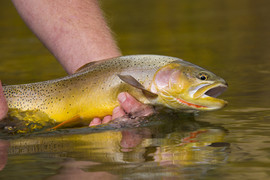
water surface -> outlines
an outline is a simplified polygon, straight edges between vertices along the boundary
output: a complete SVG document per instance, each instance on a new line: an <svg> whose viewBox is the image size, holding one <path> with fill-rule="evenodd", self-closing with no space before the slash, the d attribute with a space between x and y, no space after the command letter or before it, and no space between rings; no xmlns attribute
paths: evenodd
<svg viewBox="0 0 270 180"><path fill-rule="evenodd" d="M270 25L269 2L264 0L240 0L236 1L230 0L191 1L185 0L178 1L170 0L165 1L155 0L141 1L107 0L101 2L109 23L124 54L160 54L178 57L203 67L226 79L229 84L229 89L221 97L229 101L229 105L222 110L192 115L174 114L162 114L151 118L137 127L131 126L116 128L109 126L93 128L80 128L69 130L61 130L51 133L44 133L24 135L9 135L1 134L0 149L3 155L0 160L1 166L0 179L61 179L65 178L88 179L164 179L168 178L185 179L248 179L270 179L270 150L269 146L270 138L270 106L269 102L270 90ZM25 83L52 79L64 76L65 72L50 53L43 46L39 41L26 27L9 1L1 1L0 20L0 78L4 83L11 84Z"/></svg>

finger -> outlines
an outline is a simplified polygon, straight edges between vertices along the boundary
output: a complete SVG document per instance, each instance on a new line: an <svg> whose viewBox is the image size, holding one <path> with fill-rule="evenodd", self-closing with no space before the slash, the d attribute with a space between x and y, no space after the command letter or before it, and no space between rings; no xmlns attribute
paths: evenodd
<svg viewBox="0 0 270 180"><path fill-rule="evenodd" d="M152 106L146 105L144 105L141 110L134 113L134 115L139 117L143 116L147 116L152 115L155 111Z"/></svg>
<svg viewBox="0 0 270 180"><path fill-rule="evenodd" d="M138 101L133 97L129 94L125 92L123 92L118 95L118 99L120 103L121 106L125 112L130 113L136 112L141 110L143 104Z"/></svg>
<svg viewBox="0 0 270 180"><path fill-rule="evenodd" d="M101 119L99 118L95 118L90 122L89 127L99 125L101 124Z"/></svg>
<svg viewBox="0 0 270 180"><path fill-rule="evenodd" d="M120 142L121 150L121 151L126 152L132 151L134 147L135 147L141 143L143 139L141 134L140 133L139 134L137 129L133 129L129 130L125 130L121 132L122 134L122 138Z"/></svg>
<svg viewBox="0 0 270 180"><path fill-rule="evenodd" d="M150 106L142 103L137 100L129 94L125 92L118 94L118 99L120 103L121 106L126 113L130 113L134 115L135 116L139 117L144 116L148 116L154 113L154 109Z"/></svg>
<svg viewBox="0 0 270 180"><path fill-rule="evenodd" d="M103 124L106 123L110 122L112 120L112 116L108 115L109 116L105 116L102 121L101 123Z"/></svg>
<svg viewBox="0 0 270 180"><path fill-rule="evenodd" d="M8 141L2 140L0 140L0 171L5 167L8 159L8 151L9 145L10 145Z"/></svg>
<svg viewBox="0 0 270 180"><path fill-rule="evenodd" d="M126 114L123 109L119 106L115 108L114 108L113 112L112 119L114 119L124 116Z"/></svg>

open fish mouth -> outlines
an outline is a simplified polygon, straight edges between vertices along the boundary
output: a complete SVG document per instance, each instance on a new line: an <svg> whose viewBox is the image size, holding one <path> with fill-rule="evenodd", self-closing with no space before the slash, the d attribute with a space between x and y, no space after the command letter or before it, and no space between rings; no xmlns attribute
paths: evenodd
<svg viewBox="0 0 270 180"><path fill-rule="evenodd" d="M213 84L202 84L196 87L190 91L190 94L191 96L194 100L189 101L185 100L182 98L174 98L176 99L178 103L183 104L187 106L195 109L206 110L213 110L222 108L223 106L227 104L227 102L221 99L217 99L216 97L217 97L221 94L227 89L227 85L225 84L219 83L215 83Z"/></svg>
<svg viewBox="0 0 270 180"><path fill-rule="evenodd" d="M219 83L207 84L208 83L198 85L198 86L192 88L189 92L190 98L194 99L193 100L187 101L181 98L177 98L177 101L188 106L192 108L204 110L212 110L219 109L225 106L228 103L224 100L216 98L228 88L227 84L217 82Z"/></svg>
<svg viewBox="0 0 270 180"><path fill-rule="evenodd" d="M204 95L215 98L222 94L225 90L226 92L227 86L228 85L219 85L215 87L213 87L209 89L205 92L204 91Z"/></svg>
<svg viewBox="0 0 270 180"><path fill-rule="evenodd" d="M228 87L227 84L219 83L215 83L213 84L203 84L199 85L190 91L190 95L191 97L196 99L202 97L209 97L216 98L224 92L227 88Z"/></svg>

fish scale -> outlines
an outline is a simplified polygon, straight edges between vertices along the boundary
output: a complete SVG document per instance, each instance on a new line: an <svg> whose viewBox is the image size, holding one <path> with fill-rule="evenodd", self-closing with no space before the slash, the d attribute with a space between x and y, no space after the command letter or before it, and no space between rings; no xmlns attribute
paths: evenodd
<svg viewBox="0 0 270 180"><path fill-rule="evenodd" d="M80 117L85 123L89 123L94 117L103 117L112 114L113 109L118 106L117 95L121 92L128 92L141 102L147 104L164 106L176 109L165 103L162 96L162 89L156 88L158 97L154 100L145 96L144 91L151 91L151 86L156 83L152 83L158 71L170 64L180 64L181 68L186 67L191 67L203 71L207 71L199 67L188 62L173 57L154 55L129 55L90 63L80 68L75 74L54 80L27 84L15 85L8 85L3 87L5 96L8 103L10 114L17 117L23 111L41 112L49 117L39 121L47 121L51 120L60 123L75 117ZM117 75L119 74L125 76L129 75L142 84L145 89L139 89L131 85L127 82L123 82ZM31 118L27 117L27 121L35 121L36 117ZM220 82L225 81L218 77L215 80Z"/></svg>

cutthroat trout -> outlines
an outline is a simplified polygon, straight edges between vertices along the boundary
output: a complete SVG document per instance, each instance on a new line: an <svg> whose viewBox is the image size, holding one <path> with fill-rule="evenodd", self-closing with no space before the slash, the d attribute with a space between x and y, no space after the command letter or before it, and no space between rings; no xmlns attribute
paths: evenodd
<svg viewBox="0 0 270 180"><path fill-rule="evenodd" d="M226 103L226 101L215 98L219 95L227 88L227 84L223 79L208 71L198 66L174 57L155 55L129 55L90 63L82 67L74 74L59 79L27 84L4 86L4 93L8 103L10 114L16 116L23 112L35 112L45 114L51 120L58 124L74 119L80 119L88 125L94 117L103 117L107 115L111 115L114 108L119 105L117 99L117 95L121 92L127 92L143 103L158 106L166 107L177 110L214 110L222 108ZM41 124L48 120L46 118L40 119L26 117L24 120L31 121L37 121Z"/></svg>

